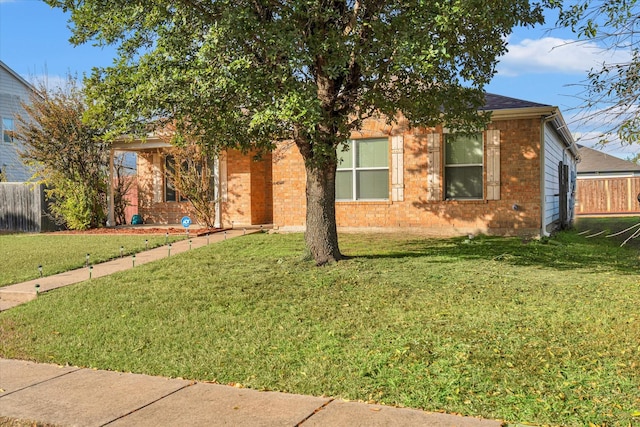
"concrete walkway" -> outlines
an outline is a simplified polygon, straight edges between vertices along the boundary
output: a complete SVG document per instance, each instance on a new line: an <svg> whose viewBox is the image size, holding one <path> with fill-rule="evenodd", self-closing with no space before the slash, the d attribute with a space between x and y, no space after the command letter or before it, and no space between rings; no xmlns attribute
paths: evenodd
<svg viewBox="0 0 640 427"><path fill-rule="evenodd" d="M150 426L252 426L364 426L500 427L500 422L416 410L344 401L323 397L315 397L274 392L264 392L221 385L142 375L35 363L24 361L0 359L0 425L21 426L33 425L37 422L57 426Z"/></svg>
<svg viewBox="0 0 640 427"><path fill-rule="evenodd" d="M263 392L222 385L143 375L36 363L18 360L0 359L0 426L23 427L35 425L56 426L190 426L376 426L499 427L502 423L495 421L339 400L326 397L317 397L271 392ZM80 269L7 287L0 289L0 309L4 310L36 298L35 284L40 284L39 292L44 292L89 279L89 268ZM226 239L243 235L258 230L229 230L223 232L173 243L170 254L173 255ZM130 256L92 266L91 277L96 278L135 267ZM137 266L169 256L169 247L164 246L137 254L134 261Z"/></svg>

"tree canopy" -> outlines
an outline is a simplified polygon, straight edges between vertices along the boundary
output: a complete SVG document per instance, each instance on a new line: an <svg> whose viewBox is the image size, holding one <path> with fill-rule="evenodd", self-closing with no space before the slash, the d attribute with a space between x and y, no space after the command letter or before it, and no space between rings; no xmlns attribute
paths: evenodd
<svg viewBox="0 0 640 427"><path fill-rule="evenodd" d="M585 122L607 123L597 130L600 142L607 143L615 136L623 143L640 143L640 117L637 112L640 107L640 40L638 36L640 29L640 4L635 0L626 1L614 0L585 0L565 5L561 11L558 25L572 28L579 40L598 43L598 45L612 52L616 52L618 58L627 57L623 60L605 61L590 70L583 84L584 91L579 95L583 102L583 116Z"/></svg>
<svg viewBox="0 0 640 427"><path fill-rule="evenodd" d="M506 51L506 38L514 28L543 22L542 5L524 0L381 1L377 0L182 0L167 2L148 0L45 0L72 13L73 43L117 44L119 56L112 67L96 70L86 85L92 102L91 117L109 125L114 133L137 131L146 134L150 125L161 126L169 122L210 149L272 150L277 140L293 140L305 160L307 176L307 245L318 264L340 259L335 220L335 187L336 149L371 114L381 114L392 120L400 111L414 126L429 126L444 122L452 129L479 128L488 120L476 110L484 101L483 89L493 76L498 57Z"/></svg>

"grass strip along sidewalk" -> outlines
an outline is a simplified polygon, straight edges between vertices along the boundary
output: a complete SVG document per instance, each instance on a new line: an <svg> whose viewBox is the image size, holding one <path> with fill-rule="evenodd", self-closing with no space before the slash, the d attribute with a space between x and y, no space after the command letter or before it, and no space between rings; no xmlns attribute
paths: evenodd
<svg viewBox="0 0 640 427"><path fill-rule="evenodd" d="M0 314L0 356L241 385L257 389L330 396L519 422L558 425L632 425L640 421L640 261L637 249L620 248L610 239L586 238L573 231L540 241L483 237L436 240L409 236L371 235L342 235L342 249L351 259L319 269L301 257L304 245L302 235L253 235L212 245L106 278L71 286L46 294L32 302Z"/></svg>

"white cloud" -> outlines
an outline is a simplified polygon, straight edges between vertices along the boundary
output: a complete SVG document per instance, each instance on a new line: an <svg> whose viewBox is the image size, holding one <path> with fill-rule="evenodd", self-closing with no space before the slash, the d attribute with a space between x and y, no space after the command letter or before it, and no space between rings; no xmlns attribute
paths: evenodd
<svg viewBox="0 0 640 427"><path fill-rule="evenodd" d="M613 107L601 109L583 110L575 109L569 114L565 116L568 126L573 132L574 139L580 144L595 149L622 159L631 158L640 152L640 144L631 144L621 142L616 132L622 120L625 115L633 114L639 110L633 106L628 108L621 108ZM608 142L604 145L600 142L605 135Z"/></svg>
<svg viewBox="0 0 640 427"><path fill-rule="evenodd" d="M601 66L603 62L611 63L629 61L630 53L623 51L609 51L591 42L578 42L574 40L551 37L544 37L540 39L524 39L518 43L508 43L508 52L499 60L498 73L504 76L517 76L525 74L538 73L583 74L592 68Z"/></svg>

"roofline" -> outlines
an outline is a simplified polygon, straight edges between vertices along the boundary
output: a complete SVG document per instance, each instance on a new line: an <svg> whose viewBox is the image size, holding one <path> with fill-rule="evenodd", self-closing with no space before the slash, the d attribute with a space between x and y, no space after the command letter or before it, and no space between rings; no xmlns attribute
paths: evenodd
<svg viewBox="0 0 640 427"><path fill-rule="evenodd" d="M577 177L581 179L593 179L616 178L629 178L640 177L640 171L607 171L599 172L589 171L587 172L577 172Z"/></svg>
<svg viewBox="0 0 640 427"><path fill-rule="evenodd" d="M491 112L491 118L501 120L517 118L535 118L552 114L556 112L557 107L549 106L544 106L540 107L535 107L517 108L494 110L486 110Z"/></svg>
<svg viewBox="0 0 640 427"><path fill-rule="evenodd" d="M552 122L555 129L562 139L566 147L569 148L573 155L578 159L580 158L577 146L572 134L569 132L568 127L558 107L554 106L542 106L536 107L517 108L496 110L491 111L491 120L498 120L519 119L532 118L541 118L546 122Z"/></svg>
<svg viewBox="0 0 640 427"><path fill-rule="evenodd" d="M13 70L5 63L1 60L0 61L0 67L4 68L5 70L24 85L29 90L37 93L37 92L34 86L18 74Z"/></svg>
<svg viewBox="0 0 640 427"><path fill-rule="evenodd" d="M129 135L122 135L114 140L111 144L111 149L118 151L139 151L151 149L164 148L172 147L172 145L164 140L155 135L150 135L144 138L136 137Z"/></svg>

